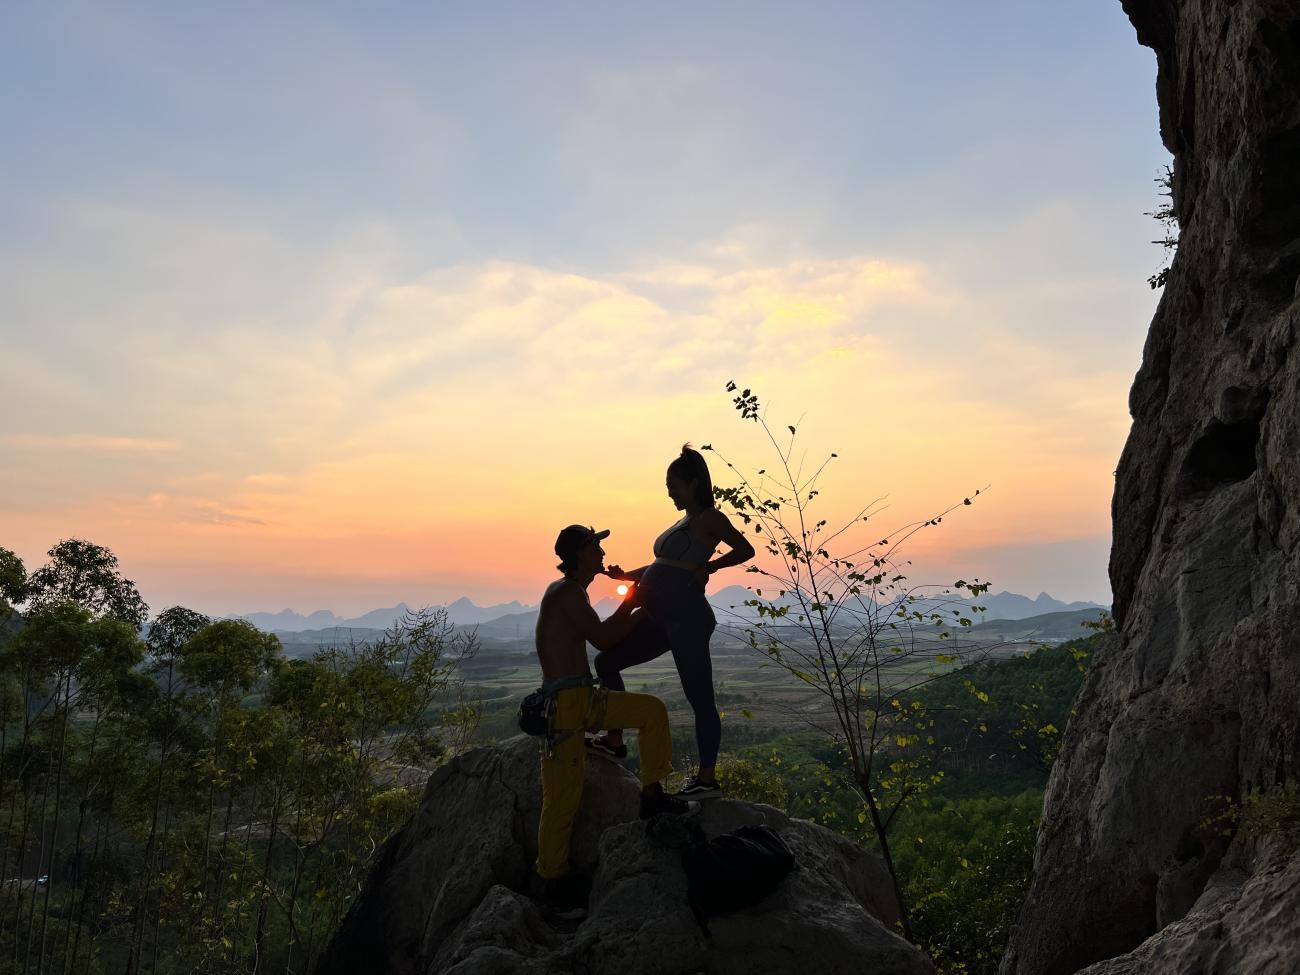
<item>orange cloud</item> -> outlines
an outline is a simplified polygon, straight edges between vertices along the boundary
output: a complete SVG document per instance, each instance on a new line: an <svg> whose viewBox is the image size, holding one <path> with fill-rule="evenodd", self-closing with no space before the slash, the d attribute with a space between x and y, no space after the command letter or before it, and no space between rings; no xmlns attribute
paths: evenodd
<svg viewBox="0 0 1300 975"><path fill-rule="evenodd" d="M191 566L186 578L220 580L240 571L332 581L320 599L348 609L348 580L410 582L399 598L428 602L465 593L531 598L553 574L552 540L558 527L576 520L612 528L610 558L626 565L649 559L652 538L677 515L663 494L663 470L682 442L710 443L749 468L772 465L771 446L734 412L722 385L731 378L753 386L770 406L774 428L797 423L811 462L833 450L840 455L824 480L828 518L845 518L871 497L889 496L885 522L925 518L986 483L995 489L916 551L1070 537L1107 530L1108 473L1127 429L1121 374L1078 374L1066 356L1013 339L920 264L859 257L748 266L743 248L710 258L597 277L503 262L446 268L396 284L357 272L310 303L319 316L301 323L294 313L277 327L237 317L182 345L162 345L155 373L136 380L172 408L148 411L154 437L90 437L78 434L0 436L0 449L129 452L133 464L60 482L78 485L63 503L34 507L44 474L30 467L15 502L27 551L78 532L159 565Z"/></svg>

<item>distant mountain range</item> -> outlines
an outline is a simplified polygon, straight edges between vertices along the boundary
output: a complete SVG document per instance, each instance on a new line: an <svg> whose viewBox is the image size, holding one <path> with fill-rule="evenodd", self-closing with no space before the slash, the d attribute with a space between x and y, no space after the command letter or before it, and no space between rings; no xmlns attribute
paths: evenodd
<svg viewBox="0 0 1300 975"><path fill-rule="evenodd" d="M954 608L958 605L983 607L983 612L975 614L972 618L977 622L996 620L1019 620L1051 613L1068 612L1109 608L1099 604L1085 601L1063 602L1043 592L1032 599L1020 594L1005 591L992 595L984 595L976 599L944 600L945 604ZM747 615L744 600L755 598L753 593L741 586L729 586L710 596L709 602L717 608ZM917 608L922 610L927 600L919 600Z"/></svg>
<svg viewBox="0 0 1300 975"><path fill-rule="evenodd" d="M982 620L1017 620L1052 613L1097 609L1109 609L1108 606L1088 601L1062 602L1041 591L1034 599L1022 595L1005 591L992 595L985 595L972 602L986 610L978 616Z"/></svg>
<svg viewBox="0 0 1300 975"><path fill-rule="evenodd" d="M239 616L265 631L291 633L339 628L366 630L383 630L395 622L409 609L404 602L393 607L377 609L354 618L341 618L326 609L303 615L287 608L277 613L252 613ZM482 607L463 597L447 606L449 621L458 626L478 626L481 636L508 639L529 637L536 622L536 608L516 601ZM986 595L973 603L984 608L984 612L975 616L977 622L997 620L1021 620L1046 614L1107 608L1099 604L1085 601L1063 602L1043 592L1032 599L1023 595L1004 591L994 595ZM724 588L709 596L709 601L724 614L750 615L743 602L754 597L745 587L733 585ZM601 617L611 614L618 605L617 599L605 598L594 604ZM961 600L968 605L972 605L971 600Z"/></svg>
<svg viewBox="0 0 1300 975"><path fill-rule="evenodd" d="M410 610L406 603L402 602L393 607L373 610L356 618L342 618L327 610L319 610L307 615L300 614L290 609L285 609L277 613L256 613L242 614L237 617L247 620L264 631L281 632L298 632L338 627L360 629L386 629ZM449 621L456 625L470 625L486 622L534 608L515 601L481 608L463 596L447 606Z"/></svg>

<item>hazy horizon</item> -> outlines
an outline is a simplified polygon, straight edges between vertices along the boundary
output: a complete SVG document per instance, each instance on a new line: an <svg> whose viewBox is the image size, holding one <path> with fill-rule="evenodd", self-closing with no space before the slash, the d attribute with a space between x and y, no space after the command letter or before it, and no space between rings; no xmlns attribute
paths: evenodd
<svg viewBox="0 0 1300 975"><path fill-rule="evenodd" d="M216 617L229 618L261 615L274 616L290 612L303 620L319 613L330 613L338 619L354 620L371 613L393 609L404 605L409 609L418 609L425 606L448 607L463 599L468 601L477 609L493 609L499 607L519 606L521 611L530 611L538 608L539 602L520 599L481 603L464 596L434 602L412 603L401 599L388 604L373 606L359 612L351 613L338 612L327 606L318 606L313 609L286 606L273 609L245 609L222 612L207 610L208 614ZM1062 598L1045 590L1034 593L1011 593L1033 600L1045 595L1062 603L1095 602L1090 600ZM743 584L711 585L707 594L712 597L729 588L746 588ZM593 605L602 600L617 601L617 597L610 593L605 593L598 599L593 595ZM1004 591L1000 590L994 595L999 595ZM540 600L540 593L535 599ZM1108 602L1098 605L1106 606Z"/></svg>

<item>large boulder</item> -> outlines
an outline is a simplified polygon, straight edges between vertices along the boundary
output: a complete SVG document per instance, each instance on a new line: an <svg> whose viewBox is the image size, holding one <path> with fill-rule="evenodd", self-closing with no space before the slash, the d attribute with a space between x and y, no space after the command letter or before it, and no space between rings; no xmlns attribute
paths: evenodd
<svg viewBox="0 0 1300 975"><path fill-rule="evenodd" d="M1254 877L1293 876L1296 867L1257 855L1252 837L1224 837L1204 825L1212 796L1240 797L1300 776L1300 375L1295 339L1300 313L1300 6L1293 0L1123 0L1141 43L1156 50L1162 138L1174 156L1173 202L1182 227L1179 245L1131 393L1132 430L1118 467L1113 506L1111 576L1117 632L1094 657L1048 787L1031 889L1003 961L1003 975L1058 975L1145 945L1138 970L1152 973L1219 970L1185 967L1178 952L1194 937L1252 936L1251 904L1276 881ZM1270 949L1300 971L1300 938L1294 923L1274 932ZM1221 917L1205 905L1206 891L1240 891Z"/></svg>
<svg viewBox="0 0 1300 975"><path fill-rule="evenodd" d="M1154 972L1198 973L1202 975L1293 975L1297 969L1295 947L1300 941L1300 860L1284 852L1277 856L1262 856L1250 872L1233 868L1219 869L1186 917L1167 925L1132 952L1087 966L1080 975L1147 975Z"/></svg>
<svg viewBox="0 0 1300 975"><path fill-rule="evenodd" d="M582 808L574 832L574 863L593 877L587 917L577 924L557 921L528 896L540 805L539 765L536 741L522 737L460 756L431 777L422 803L411 822L385 844L362 891L316 969L318 975L353 973L492 975L568 972L670 975L700 972L775 975L804 966L823 972L931 973L929 960L893 932L898 910L881 861L838 835L765 806L726 800L707 802L699 820L710 835L758 822L778 828L795 853L800 866L771 896L751 910L714 919L707 939L689 909L681 860L681 836L670 821L654 832L637 819L638 785L631 773L604 760L589 758Z"/></svg>

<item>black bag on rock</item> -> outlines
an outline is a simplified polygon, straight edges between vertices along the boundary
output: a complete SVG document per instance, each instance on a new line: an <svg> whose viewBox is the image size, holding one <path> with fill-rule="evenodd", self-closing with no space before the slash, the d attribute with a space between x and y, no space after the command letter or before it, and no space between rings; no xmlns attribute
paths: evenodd
<svg viewBox="0 0 1300 975"><path fill-rule="evenodd" d="M706 936L710 935L705 917L728 913L756 905L773 891L795 866L795 859L790 849L775 830L765 825L746 826L708 840L697 824L690 823L692 839L681 855L687 879L691 907Z"/></svg>

